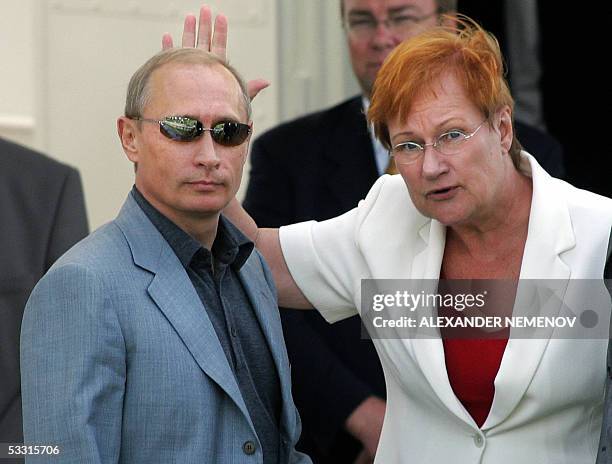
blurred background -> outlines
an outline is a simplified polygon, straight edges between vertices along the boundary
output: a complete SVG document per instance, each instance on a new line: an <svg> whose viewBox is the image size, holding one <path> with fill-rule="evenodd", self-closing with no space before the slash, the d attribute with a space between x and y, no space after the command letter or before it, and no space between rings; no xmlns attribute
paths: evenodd
<svg viewBox="0 0 612 464"><path fill-rule="evenodd" d="M22 0L18 2L3 2L0 18L0 51L2 59L2 75L0 83L0 135L36 149L78 168L82 175L91 229L115 217L132 183L132 167L123 154L116 133L115 120L122 113L128 80L137 67L158 50L163 32L171 32L179 42L184 15L188 12L197 13L201 0ZM564 146L567 177L572 184L612 197L612 177L606 140L610 99L604 18L609 17L609 8L597 9L587 6L567 8L553 2L522 0L488 2L461 0L458 9L471 15L497 34L504 48L503 20L508 17L516 18L511 5L521 2L536 11L541 43L536 51L519 46L514 53L519 57L538 52L543 66L540 81L543 106L535 123L558 138ZM226 12L230 22L229 59L248 79L260 77L270 80L273 85L257 97L254 106L255 137L270 127L304 113L329 106L357 93L358 89L349 64L337 0L216 0L207 2L216 10ZM532 21L527 17L517 19L528 30ZM240 196L249 180L247 166Z"/></svg>

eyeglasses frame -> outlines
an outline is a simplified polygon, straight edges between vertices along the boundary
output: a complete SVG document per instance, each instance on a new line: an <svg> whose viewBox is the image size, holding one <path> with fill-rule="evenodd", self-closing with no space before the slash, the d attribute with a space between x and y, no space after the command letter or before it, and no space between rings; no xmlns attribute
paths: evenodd
<svg viewBox="0 0 612 464"><path fill-rule="evenodd" d="M459 153L446 154L438 150L438 148L441 138L454 130L449 130L437 136L435 141L431 143L420 144L416 142L402 142L393 146L388 152L389 156L395 160L397 164L408 165L413 164L419 160L425 153L427 147L431 147L437 151L442 155L447 156L454 156ZM408 162L398 162L396 155L392 152L399 147L408 143L412 143L419 146L418 156L412 161ZM485 118L471 133L465 134L465 138L461 140L461 145L470 140L489 119L490 118Z"/></svg>

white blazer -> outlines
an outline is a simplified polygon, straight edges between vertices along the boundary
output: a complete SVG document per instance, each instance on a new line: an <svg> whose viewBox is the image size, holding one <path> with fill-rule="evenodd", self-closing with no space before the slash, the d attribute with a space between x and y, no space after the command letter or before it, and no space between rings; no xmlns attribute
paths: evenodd
<svg viewBox="0 0 612 464"><path fill-rule="evenodd" d="M595 460L601 424L608 339L573 340L552 338L538 339L514 339L510 337L495 382L495 397L487 420L480 429L454 393L448 379L441 339L375 339L374 343L383 366L387 387L387 409L376 464L410 463L559 464L592 464ZM358 207L339 217L319 223L313 221L280 228L281 247L291 274L305 295L330 323L356 314L360 305L361 279L435 279L439 277L445 244L445 227L437 221L423 216L414 208L401 176L382 176ZM528 232L520 274L521 279L601 279L612 222L612 200L574 187L547 174L528 153L522 152L521 170L533 178L533 193Z"/></svg>

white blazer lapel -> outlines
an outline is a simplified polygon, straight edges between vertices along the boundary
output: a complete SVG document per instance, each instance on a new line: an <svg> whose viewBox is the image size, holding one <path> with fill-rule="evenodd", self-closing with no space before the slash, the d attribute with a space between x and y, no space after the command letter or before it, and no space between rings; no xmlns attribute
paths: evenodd
<svg viewBox="0 0 612 464"><path fill-rule="evenodd" d="M471 426L475 425L472 418L456 396L450 384L446 367L443 344L438 331L438 337L431 338L431 329L427 329L429 334L423 338L414 338L403 342L413 351L415 359L424 375L427 379L432 389L449 410L459 418ZM437 221L431 220L419 229L419 236L426 244L425 248L415 256L412 267L411 279L419 280L423 279L426 286L431 286L425 291L436 292L445 248L446 227ZM420 309L419 318L434 316L432 307L427 309Z"/></svg>
<svg viewBox="0 0 612 464"><path fill-rule="evenodd" d="M537 285L544 284L544 279L552 281L550 293L540 292L538 296L529 290L520 293L526 301L533 298L546 308L546 315L553 315L560 310L572 269L563 261L563 253L573 248L576 243L568 207L561 192L557 191L549 176L532 157L523 153L521 169L533 177L533 192L528 231L521 268L520 278L524 283L529 279L542 279ZM549 342L550 338L528 339L514 338L512 329L510 336L495 382L495 395L491 411L482 429L488 429L499 424L512 412L525 393L536 371ZM515 314L520 312L522 303L518 298L515 307Z"/></svg>

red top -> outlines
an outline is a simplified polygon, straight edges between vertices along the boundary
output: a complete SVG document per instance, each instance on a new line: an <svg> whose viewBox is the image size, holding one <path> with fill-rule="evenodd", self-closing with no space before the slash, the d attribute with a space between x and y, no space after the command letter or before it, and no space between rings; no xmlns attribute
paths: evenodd
<svg viewBox="0 0 612 464"><path fill-rule="evenodd" d="M500 366L503 354L508 340L504 339L443 339L443 343L448 377L454 393L474 419L478 426L482 427L489 413L495 392L494 381Z"/></svg>

